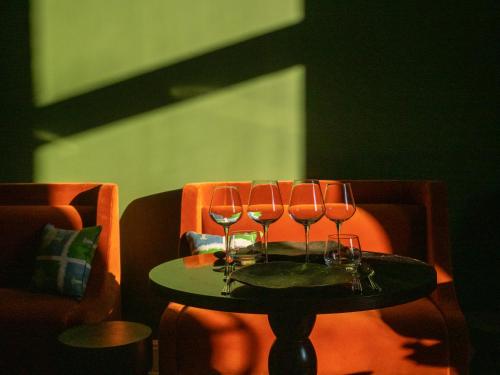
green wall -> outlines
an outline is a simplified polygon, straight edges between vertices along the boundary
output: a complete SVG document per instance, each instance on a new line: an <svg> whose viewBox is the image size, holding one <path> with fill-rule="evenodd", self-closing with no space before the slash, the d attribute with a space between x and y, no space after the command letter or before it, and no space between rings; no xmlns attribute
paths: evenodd
<svg viewBox="0 0 500 375"><path fill-rule="evenodd" d="M35 181L73 181L86 180L115 182L119 184L122 211L133 199L153 193L180 188L186 182L218 180L243 180L265 178L285 179L303 175L305 167L304 157L303 86L303 68L299 66L266 76L184 102L131 117L73 135L57 139L37 148L34 153Z"/></svg>
<svg viewBox="0 0 500 375"><path fill-rule="evenodd" d="M34 100L41 113L50 112L52 117L39 116L33 135L43 142L34 152L34 166L33 177L35 181L111 181L119 184L122 211L137 197L182 187L186 182L210 180L230 180L301 177L305 174L304 107L304 68L298 63L263 73L257 71L249 77L237 77L223 84L205 79L193 82L190 77L205 68L203 56L221 51L226 47L299 23L303 16L302 0L290 0L277 2L259 1L147 1L89 1L83 2L39 0L31 6ZM177 79L153 88L145 83L140 84L128 99L138 109L131 115L122 110L126 103L110 104L116 110L114 118L93 122L80 108L87 107L87 111L106 112L107 108L97 108L81 99L97 97L101 88L117 87L108 97L110 103L114 100L112 96L121 94L120 85L162 68L165 77ZM241 65L250 63L235 56L235 60L213 64L218 71L239 71ZM56 128L51 118L61 116L67 102L75 103L76 113L63 119ZM167 96L172 100L155 107L140 105ZM180 73L170 67L192 63ZM75 120L81 124L77 129L72 128ZM255 62L262 57L255 53Z"/></svg>
<svg viewBox="0 0 500 375"><path fill-rule="evenodd" d="M209 1L191 0L111 0L64 1L57 0L36 0L31 3L32 44L35 102L39 105L45 105L161 67L167 66L278 29L300 22L303 17L303 0L283 0L277 1L255 0L250 1L214 0ZM220 69L235 69L229 66Z"/></svg>

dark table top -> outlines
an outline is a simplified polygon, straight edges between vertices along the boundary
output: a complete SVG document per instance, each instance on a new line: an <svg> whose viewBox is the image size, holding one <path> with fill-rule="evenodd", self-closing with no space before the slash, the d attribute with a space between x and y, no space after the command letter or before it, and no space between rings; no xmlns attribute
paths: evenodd
<svg viewBox="0 0 500 375"><path fill-rule="evenodd" d="M159 265L151 270L149 276L152 287L159 293L165 296L166 300L191 306L215 310L248 313L260 313L265 314L299 310L309 313L329 313L359 311L387 307L412 301L430 294L436 288L436 273L432 265L407 257L369 252L363 252L363 261L369 264L375 271L374 279L382 288L381 292L371 290L365 281L362 295L352 293L349 286L325 286L310 288L295 288L278 290L256 287L233 282L231 295L221 295L223 273L214 271L214 263L216 259L212 254L196 255L170 261ZM316 257L316 261L320 263L320 257ZM314 262L315 258L312 253L311 258Z"/></svg>
<svg viewBox="0 0 500 375"><path fill-rule="evenodd" d="M96 324L82 325L71 327L60 334L58 338L59 342L70 347L92 349L99 349L117 347L121 347L137 343L150 337L152 331L149 327L139 323L124 321L105 321Z"/></svg>

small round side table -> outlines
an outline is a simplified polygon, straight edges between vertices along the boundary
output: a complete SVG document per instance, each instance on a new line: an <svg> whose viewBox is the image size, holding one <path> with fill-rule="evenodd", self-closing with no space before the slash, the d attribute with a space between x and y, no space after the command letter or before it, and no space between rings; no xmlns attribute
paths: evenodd
<svg viewBox="0 0 500 375"><path fill-rule="evenodd" d="M139 323L123 321L107 321L96 324L76 326L68 329L61 333L58 338L62 348L61 359L61 369L63 374L117 374L146 375L152 369L152 354L151 329L147 326Z"/></svg>

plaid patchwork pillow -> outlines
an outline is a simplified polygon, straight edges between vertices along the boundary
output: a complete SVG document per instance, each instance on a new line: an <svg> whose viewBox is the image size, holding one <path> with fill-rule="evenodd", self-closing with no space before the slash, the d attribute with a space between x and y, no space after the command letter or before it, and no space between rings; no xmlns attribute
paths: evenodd
<svg viewBox="0 0 500 375"><path fill-rule="evenodd" d="M186 232L186 237L190 247L191 253L194 254L213 253L217 251L224 251L224 238L218 235L204 234L197 233L192 231Z"/></svg>
<svg viewBox="0 0 500 375"><path fill-rule="evenodd" d="M35 270L32 278L34 286L37 290L59 294L81 299L84 294L91 269L91 265L101 230L101 226L89 227L78 230L59 229L48 223L43 229L41 245L38 251L35 262Z"/></svg>
<svg viewBox="0 0 500 375"><path fill-rule="evenodd" d="M207 234L201 234L193 231L189 231L185 234L190 247L191 253L197 255L195 254L213 253L217 251L225 251L224 242L224 238L223 236ZM256 239L256 235L249 233L242 233L244 232L236 234L235 240L238 241L240 246L242 246L242 242L250 244L254 243Z"/></svg>

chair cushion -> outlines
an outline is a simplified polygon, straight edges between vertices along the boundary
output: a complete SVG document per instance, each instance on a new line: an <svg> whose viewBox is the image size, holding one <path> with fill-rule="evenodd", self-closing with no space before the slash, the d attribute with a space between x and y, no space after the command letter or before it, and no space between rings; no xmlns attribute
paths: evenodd
<svg viewBox="0 0 500 375"><path fill-rule="evenodd" d="M95 225L95 208L88 206L81 206L77 207L68 205L61 206L12 205L8 206L0 206L0 287L27 287L30 283L35 257L43 227L49 222L58 227L69 229L80 229L84 225Z"/></svg>
<svg viewBox="0 0 500 375"><path fill-rule="evenodd" d="M60 229L51 224L47 224L43 230L41 243L35 261L35 268L33 276L33 283L35 288L39 291L56 293L81 299L84 295L91 268L92 259L93 259L99 235L101 231L101 226L88 227L77 230Z"/></svg>
<svg viewBox="0 0 500 375"><path fill-rule="evenodd" d="M79 304L75 299L55 295L35 293L23 289L5 288L0 288L0 332L7 337L12 336L18 339L25 336L36 336L40 337L50 335L52 336L68 326L75 323L73 315Z"/></svg>
<svg viewBox="0 0 500 375"><path fill-rule="evenodd" d="M440 312L429 299L425 298L410 303L384 309L350 313L328 314L318 315L314 328L310 336L317 355L319 375L366 373L381 374L423 374L427 375L448 374L447 330ZM274 340L266 315L229 313L189 307L184 307L178 316L171 315L166 324L171 326L161 331L160 335L160 361L167 361L175 358L178 373L187 374L212 373L235 374L266 374L268 352ZM175 310L177 304L173 304L168 309ZM168 335L175 332L175 337Z"/></svg>

